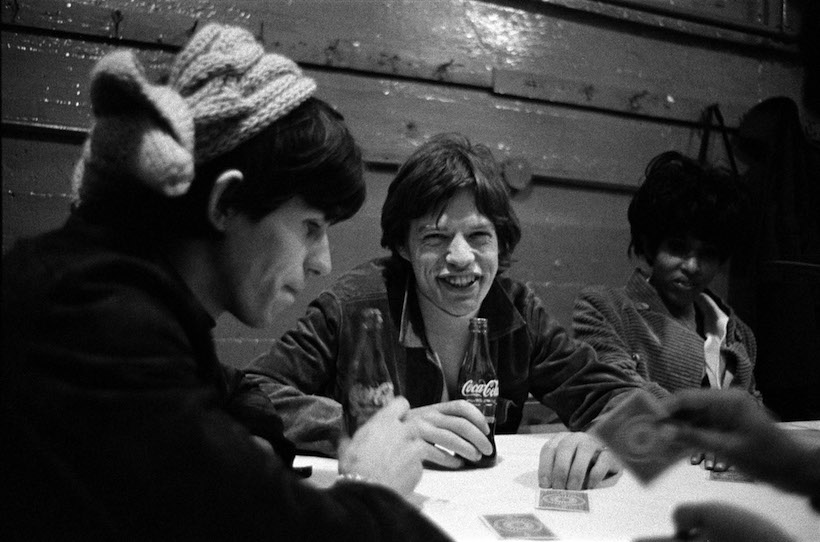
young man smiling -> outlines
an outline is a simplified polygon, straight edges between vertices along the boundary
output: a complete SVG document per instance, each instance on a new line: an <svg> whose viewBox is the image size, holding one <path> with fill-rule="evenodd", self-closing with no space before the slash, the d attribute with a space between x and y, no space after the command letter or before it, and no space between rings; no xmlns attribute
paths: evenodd
<svg viewBox="0 0 820 542"><path fill-rule="evenodd" d="M500 391L495 432L514 433L520 424L523 406L530 393L555 411L573 431L588 426L614 397L635 389L617 367L598 363L592 349L571 339L563 328L549 316L541 300L526 285L503 276L521 233L506 187L490 150L456 134L441 134L419 147L400 169L389 188L382 212L382 245L391 251L391 256L367 262L344 275L309 306L306 316L265 354L252 363L247 373L268 393L285 423L287 436L302 450L335 454L337 442L344 431L342 406L346 397L345 378L357 341L349 325L364 308L379 308L384 316L385 356L396 394L406 397L412 407L407 417L427 444L426 461L447 468L458 468L492 451L483 414L458 396L456 382L469 337L469 320L476 315L488 319L490 350L498 372ZM556 441L542 454L541 485L576 489L599 486L605 479L613 481L621 466L587 434L578 432Z"/></svg>

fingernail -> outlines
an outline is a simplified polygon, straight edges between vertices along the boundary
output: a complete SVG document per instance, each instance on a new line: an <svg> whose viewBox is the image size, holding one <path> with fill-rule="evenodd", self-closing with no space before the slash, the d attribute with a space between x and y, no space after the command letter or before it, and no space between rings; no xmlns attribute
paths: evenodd
<svg viewBox="0 0 820 542"><path fill-rule="evenodd" d="M705 468L710 470L714 468L714 462L711 460L706 460L705 463Z"/></svg>

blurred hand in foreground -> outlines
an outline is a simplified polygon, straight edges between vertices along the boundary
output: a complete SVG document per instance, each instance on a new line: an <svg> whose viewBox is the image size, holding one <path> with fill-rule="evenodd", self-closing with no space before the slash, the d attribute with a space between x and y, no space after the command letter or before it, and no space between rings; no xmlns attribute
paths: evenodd
<svg viewBox="0 0 820 542"><path fill-rule="evenodd" d="M427 446L419 437L416 427L406 420L410 405L404 397L397 397L379 411L366 423L358 429L352 439L345 437L340 441L338 452L340 473L362 477L367 482L380 484L394 490L405 497L409 496L420 481L423 471L422 462Z"/></svg>
<svg viewBox="0 0 820 542"><path fill-rule="evenodd" d="M675 540L722 542L746 542L750 541L771 542L794 542L793 538L769 521L761 517L736 506L720 502L700 502L679 505L672 514L677 533Z"/></svg>
<svg viewBox="0 0 820 542"><path fill-rule="evenodd" d="M793 431L785 430L777 426L768 411L758 405L751 395L742 390L707 390L693 389L679 391L665 399L670 418L666 424L670 426L676 442L693 450L712 450L749 474L787 490L809 495L817 493L820 486L820 445L797 438Z"/></svg>

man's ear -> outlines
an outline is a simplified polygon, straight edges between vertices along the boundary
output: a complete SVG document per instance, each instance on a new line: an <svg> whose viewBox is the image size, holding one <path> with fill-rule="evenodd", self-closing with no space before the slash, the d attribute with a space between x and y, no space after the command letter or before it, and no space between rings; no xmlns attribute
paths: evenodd
<svg viewBox="0 0 820 542"><path fill-rule="evenodd" d="M226 220L230 213L229 201L229 197L244 179L242 172L236 169L229 169L220 174L214 183L210 195L208 205L208 220L215 229L220 232L225 230Z"/></svg>
<svg viewBox="0 0 820 542"><path fill-rule="evenodd" d="M408 249L407 249L406 245L402 245L397 247L397 253L404 259L409 262L411 261L411 260Z"/></svg>

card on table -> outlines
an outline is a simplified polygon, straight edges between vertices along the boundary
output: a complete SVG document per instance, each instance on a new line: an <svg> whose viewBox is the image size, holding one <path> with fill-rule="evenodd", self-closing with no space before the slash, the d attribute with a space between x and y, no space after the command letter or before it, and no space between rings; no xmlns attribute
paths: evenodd
<svg viewBox="0 0 820 542"><path fill-rule="evenodd" d="M752 476L737 470L731 469L723 472L710 471L709 480L718 481L749 483L756 483Z"/></svg>
<svg viewBox="0 0 820 542"><path fill-rule="evenodd" d="M686 451L676 446L667 438L659 422L667 417L667 412L656 398L648 393L637 393L612 410L606 418L592 428L590 432L606 444L609 448L639 480L642 484L648 484L670 466L686 455Z"/></svg>
<svg viewBox="0 0 820 542"><path fill-rule="evenodd" d="M581 491L564 490L552 489L540 489L538 502L536 508L540 509L570 511L581 512L589 512L589 500L587 492Z"/></svg>
<svg viewBox="0 0 820 542"><path fill-rule="evenodd" d="M486 525L502 539L554 540L557 538L538 517L531 513L524 513L522 514L492 514L480 516Z"/></svg>

